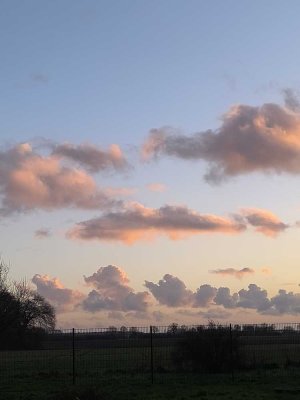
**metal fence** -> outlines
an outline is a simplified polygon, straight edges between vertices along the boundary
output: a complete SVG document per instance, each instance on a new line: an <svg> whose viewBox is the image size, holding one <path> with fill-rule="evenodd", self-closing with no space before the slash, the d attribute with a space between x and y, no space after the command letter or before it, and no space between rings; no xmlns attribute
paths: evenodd
<svg viewBox="0 0 300 400"><path fill-rule="evenodd" d="M189 376L197 374L223 374L233 379L242 374L246 376L264 373L291 374L300 372L300 324L226 325L211 324L205 325L183 326L172 324L168 326L132 327L93 329L58 330L51 332L32 336L20 348L0 350L0 391L4 392L13 385L50 384L63 384L96 383L116 377L126 380L135 379L143 379L149 382L159 382L185 375Z"/></svg>

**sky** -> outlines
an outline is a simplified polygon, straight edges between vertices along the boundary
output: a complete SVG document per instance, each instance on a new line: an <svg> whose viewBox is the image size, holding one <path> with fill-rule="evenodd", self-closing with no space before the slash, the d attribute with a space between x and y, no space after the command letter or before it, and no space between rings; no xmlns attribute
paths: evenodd
<svg viewBox="0 0 300 400"><path fill-rule="evenodd" d="M65 328L183 324L201 324L211 320L222 323L298 322L300 316L299 241L300 215L300 49L298 44L300 3L296 0L283 1L191 0L140 1L18 0L2 0L0 16L0 254L14 280L25 279L56 308L58 327Z"/></svg>

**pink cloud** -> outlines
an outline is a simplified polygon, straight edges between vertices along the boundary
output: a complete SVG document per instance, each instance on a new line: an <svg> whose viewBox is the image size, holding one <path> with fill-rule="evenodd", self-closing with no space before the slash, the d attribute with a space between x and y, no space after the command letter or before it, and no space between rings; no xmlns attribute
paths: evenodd
<svg viewBox="0 0 300 400"><path fill-rule="evenodd" d="M83 309L90 312L95 312L104 310L117 311L128 311L145 312L149 305L150 297L148 292L135 292L129 285L129 280L125 272L120 268L109 264L108 266L99 268L97 272L88 277L84 277L85 283L94 288L83 301L82 304Z"/></svg>
<svg viewBox="0 0 300 400"><path fill-rule="evenodd" d="M42 239L47 238L51 236L51 233L49 229L42 228L35 231L35 237L39 239Z"/></svg>
<svg viewBox="0 0 300 400"><path fill-rule="evenodd" d="M149 159L167 156L185 160L202 160L208 162L208 171L204 178L208 181L216 183L226 178L257 171L264 172L300 174L300 117L298 103L290 92L285 91L286 107L270 103L264 104L260 107L244 105L235 105L223 116L221 125L218 129L199 132L192 135L185 135L173 128L165 127L151 130L142 148L143 159Z"/></svg>
<svg viewBox="0 0 300 400"><path fill-rule="evenodd" d="M232 276L238 279L242 279L244 276L248 275L252 275L256 272L253 269L249 268L246 267L239 270L234 268L228 268L212 270L210 271L211 273L223 276Z"/></svg>
<svg viewBox="0 0 300 400"><path fill-rule="evenodd" d="M282 222L276 215L271 212L267 210L260 209L254 208L248 208L241 211L241 212L249 224L255 228L255 230L267 236L274 237L278 235L281 232L287 229L288 225Z"/></svg>
<svg viewBox="0 0 300 400"><path fill-rule="evenodd" d="M148 190L154 192L164 192L166 189L166 185L159 183L150 183L152 184L148 184L147 187Z"/></svg>
<svg viewBox="0 0 300 400"><path fill-rule="evenodd" d="M63 165L60 159L53 155L47 156L37 154L31 147L29 143L22 143L6 151L0 152L0 188L2 195L2 214L7 214L14 211L26 211L36 209L53 210L53 209L70 207L86 209L97 209L113 207L122 203L117 201L104 189L99 189L96 183L92 177L84 171L74 168L70 168Z"/></svg>
<svg viewBox="0 0 300 400"><path fill-rule="evenodd" d="M57 312L63 312L72 309L83 300L84 296L81 292L64 287L62 283L56 278L52 278L47 275L41 275L37 274L32 277L32 282L36 285L38 293L42 295L47 300L56 308Z"/></svg>
<svg viewBox="0 0 300 400"><path fill-rule="evenodd" d="M60 157L70 160L86 168L91 172L97 172L108 169L122 170L126 170L129 166L129 165L120 148L116 143L110 146L109 150L106 151L94 145L88 144L75 145L68 143L64 144L53 146L53 154Z"/></svg>
<svg viewBox="0 0 300 400"><path fill-rule="evenodd" d="M79 223L67 232L67 237L71 239L89 240L120 241L129 244L133 243L139 240L148 240L160 235L165 235L174 240L193 235L203 233L217 233L236 234L242 232L245 228L245 224L234 219L208 214L201 214L189 209L184 206L173 206L167 205L157 209L145 207L137 202L120 211L107 213L97 218L95 218Z"/></svg>

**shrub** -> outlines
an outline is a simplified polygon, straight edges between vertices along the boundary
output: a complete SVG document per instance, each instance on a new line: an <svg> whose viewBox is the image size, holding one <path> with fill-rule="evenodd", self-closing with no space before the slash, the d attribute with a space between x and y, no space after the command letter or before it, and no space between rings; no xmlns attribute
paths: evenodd
<svg viewBox="0 0 300 400"><path fill-rule="evenodd" d="M211 323L206 327L200 327L196 330L187 330L184 334L178 341L175 349L172 354L173 362L179 370L205 372L213 373L224 372L230 372L233 368L241 363L240 356L238 353L238 343L237 336L234 331L230 331L230 327L224 327Z"/></svg>

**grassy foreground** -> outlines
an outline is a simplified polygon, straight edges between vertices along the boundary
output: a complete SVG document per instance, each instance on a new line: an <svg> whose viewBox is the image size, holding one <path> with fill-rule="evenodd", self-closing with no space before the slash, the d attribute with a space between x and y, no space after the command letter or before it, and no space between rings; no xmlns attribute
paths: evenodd
<svg viewBox="0 0 300 400"><path fill-rule="evenodd" d="M228 399L241 400L247 399L255 400L300 399L300 376L276 376L276 374L263 375L254 377L245 376L236 377L233 383L229 376L177 376L176 379L163 376L158 377L153 385L147 380L140 377L135 378L111 377L96 384L79 383L75 386L61 384L51 385L51 382L36 382L30 385L23 385L7 387L5 391L1 391L0 400L66 400L139 400L185 400L208 399L212 400L219 399L230 400Z"/></svg>

